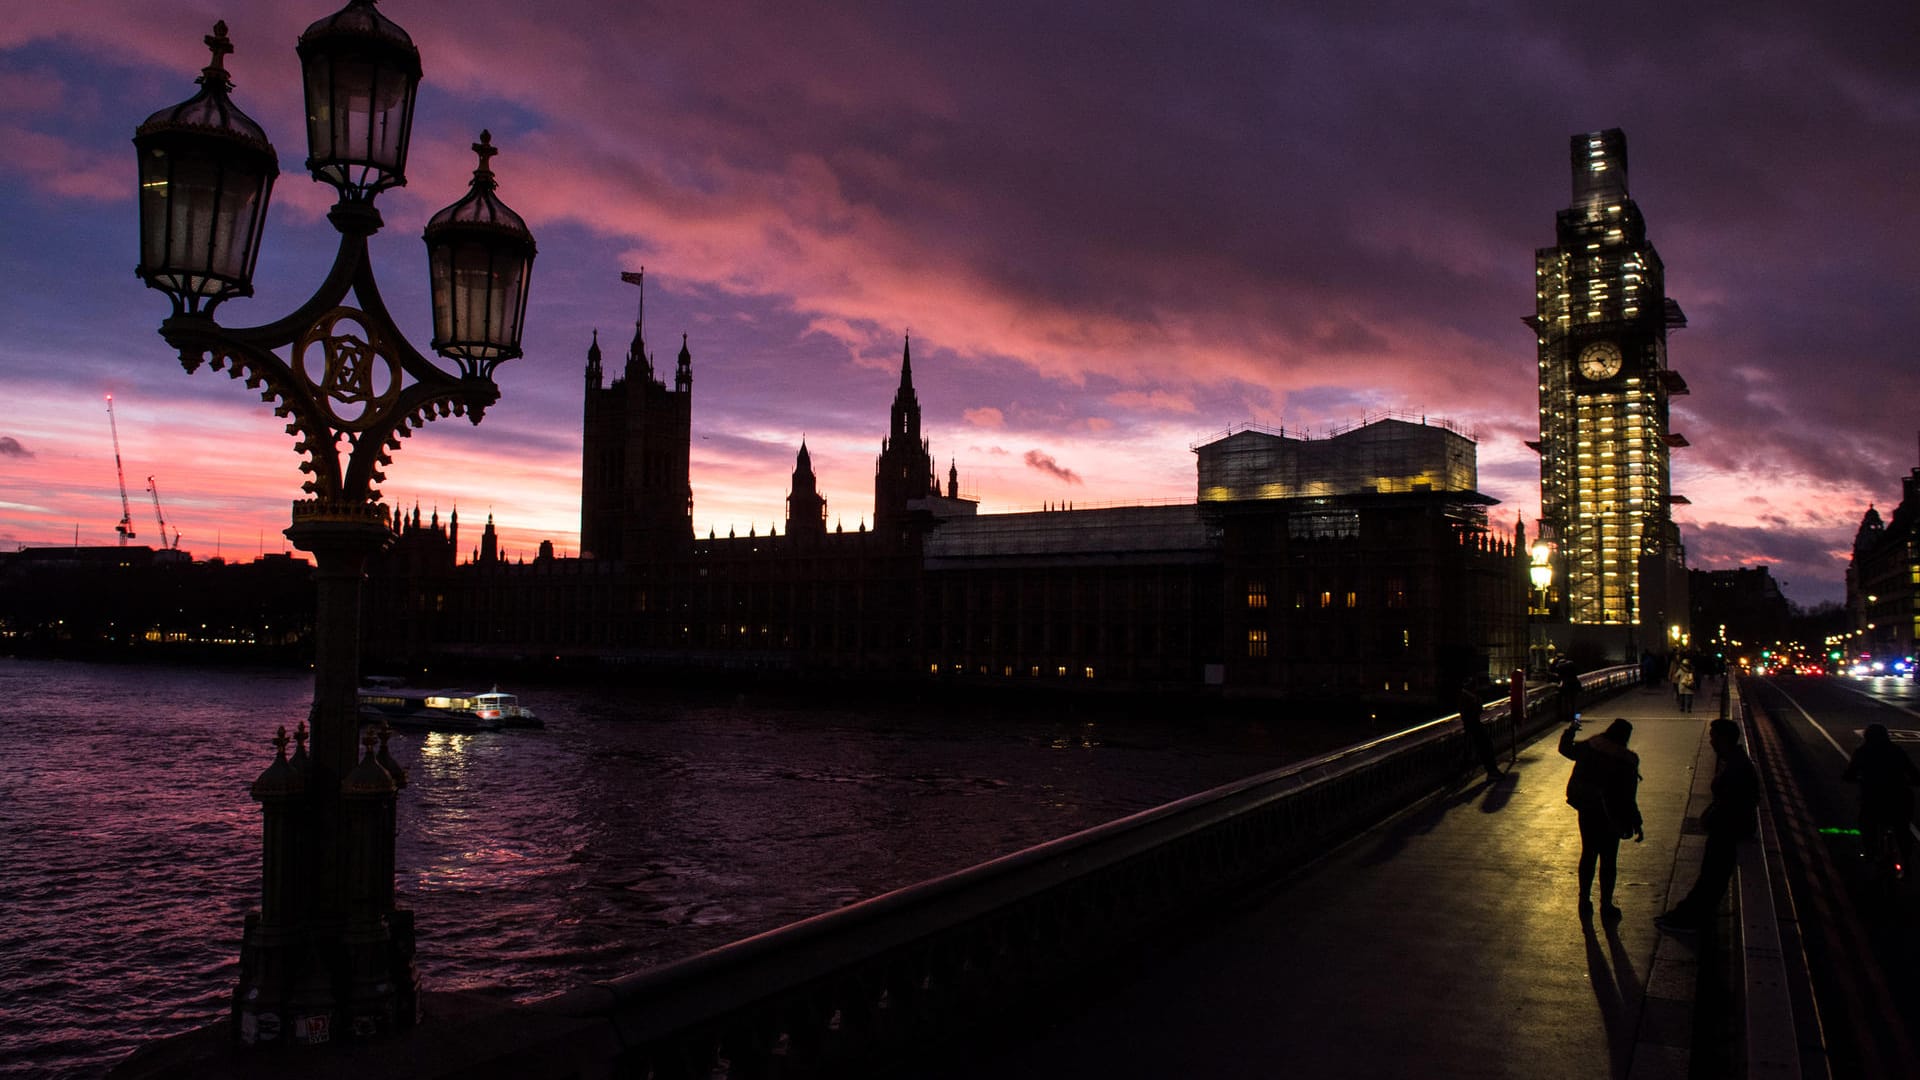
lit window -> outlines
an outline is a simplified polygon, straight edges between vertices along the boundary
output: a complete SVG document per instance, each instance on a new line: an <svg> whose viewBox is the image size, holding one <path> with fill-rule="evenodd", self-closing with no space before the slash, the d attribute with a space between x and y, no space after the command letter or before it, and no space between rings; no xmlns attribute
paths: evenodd
<svg viewBox="0 0 1920 1080"><path fill-rule="evenodd" d="M1323 590L1320 594L1319 601L1319 606L1323 609L1330 608L1332 603L1332 592Z"/></svg>
<svg viewBox="0 0 1920 1080"><path fill-rule="evenodd" d="M1261 629L1253 629L1248 631L1248 640L1247 653L1250 658L1265 658L1268 654L1268 631Z"/></svg>
<svg viewBox="0 0 1920 1080"><path fill-rule="evenodd" d="M1265 609L1268 605L1268 601L1265 583L1260 581L1249 581L1247 589L1247 606L1251 609Z"/></svg>

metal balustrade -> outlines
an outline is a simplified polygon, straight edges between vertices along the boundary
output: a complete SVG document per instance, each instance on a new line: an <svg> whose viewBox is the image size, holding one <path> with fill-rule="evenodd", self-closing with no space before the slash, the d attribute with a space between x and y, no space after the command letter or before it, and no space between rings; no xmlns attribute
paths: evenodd
<svg viewBox="0 0 1920 1080"><path fill-rule="evenodd" d="M544 1057L544 1065L563 1074L643 1076L657 1080L860 1075L930 1055L948 1041L1004 1023L1076 978L1084 978L1188 914L1267 882L1477 769L1455 714L1398 733L1249 778L631 976L580 988L529 1006L535 1011L583 1021ZM1489 706L1484 717L1498 740L1524 737L1555 722L1555 687L1530 689L1525 716L1511 718L1506 700ZM1583 702L1639 681L1637 667L1619 667L1583 676Z"/></svg>

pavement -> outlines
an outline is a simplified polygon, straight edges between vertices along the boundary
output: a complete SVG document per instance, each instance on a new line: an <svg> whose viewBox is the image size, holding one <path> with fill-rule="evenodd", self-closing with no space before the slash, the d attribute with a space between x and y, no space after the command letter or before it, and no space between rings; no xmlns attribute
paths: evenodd
<svg viewBox="0 0 1920 1080"><path fill-rule="evenodd" d="M1616 903L1625 911L1617 925L1577 915L1577 821L1563 794L1572 763L1557 753L1557 726L1521 748L1508 774L1493 783L1480 777L1417 805L1175 941L1146 950L1054 1016L1032 1017L1021 1031L926 1076L1162 1078L1376 1077L1683 1078L1693 1056L1696 961L1702 941L1660 934L1652 921L1693 884L1702 846L1697 823L1714 763L1704 732L1715 714L1719 683L1708 681L1688 714L1679 713L1670 687L1634 688L1586 710L1581 737L1598 733L1615 716L1633 721L1630 747L1640 755L1645 843L1622 842ZM1723 956L1709 932L1706 956Z"/></svg>

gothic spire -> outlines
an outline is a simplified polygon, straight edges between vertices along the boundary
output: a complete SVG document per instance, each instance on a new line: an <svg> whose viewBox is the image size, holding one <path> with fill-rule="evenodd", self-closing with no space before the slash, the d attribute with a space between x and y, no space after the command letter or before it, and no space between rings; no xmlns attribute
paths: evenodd
<svg viewBox="0 0 1920 1080"><path fill-rule="evenodd" d="M635 323L635 332L626 357L626 377L632 378L637 370L650 380L652 373L651 361L646 352L644 337L644 267L638 272L622 272L620 276L623 282L637 286L640 290Z"/></svg>
<svg viewBox="0 0 1920 1080"><path fill-rule="evenodd" d="M912 382L910 347L910 334L903 348L903 353L900 382L892 408L891 439L908 439L911 444L918 444L920 440L920 409Z"/></svg>

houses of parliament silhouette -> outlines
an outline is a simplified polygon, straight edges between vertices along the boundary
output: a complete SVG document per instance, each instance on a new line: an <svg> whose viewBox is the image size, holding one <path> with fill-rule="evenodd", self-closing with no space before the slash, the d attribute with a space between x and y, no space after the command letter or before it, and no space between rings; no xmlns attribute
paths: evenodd
<svg viewBox="0 0 1920 1080"><path fill-rule="evenodd" d="M368 657L397 666L521 663L629 673L759 673L784 677L1304 696L1429 703L1471 673L1502 673L1526 659L1524 537L1490 530L1470 437L1443 422L1384 417L1320 439L1247 428L1198 446L1198 495L1192 504L985 514L959 491L955 464L940 484L914 384L909 338L875 467L873 526L832 530L804 439L796 452L783 532L698 538L693 531L690 455L694 357L684 336L670 377L647 350L643 308L619 372L610 376L597 334L586 352L579 557L557 557L548 543L529 563L501 559L491 516L471 561L459 563L458 520L403 518L399 539L374 573L366 607Z"/></svg>
<svg viewBox="0 0 1920 1080"><path fill-rule="evenodd" d="M1668 399L1688 389L1666 360L1667 333L1686 325L1627 184L1626 137L1616 129L1570 136L1573 203L1556 215L1556 245L1535 252L1536 308L1528 319L1539 355L1542 520L1552 550L1550 583L1530 596L1525 528L1491 529L1471 437L1443 422L1385 416L1317 438L1247 427L1198 445L1194 503L985 515L959 491L952 465L942 491L922 425L908 342L876 468L873 528L831 532L805 443L797 449L783 534L695 538L689 470L693 369L684 337L669 384L645 348L643 306L620 374L609 381L596 335L586 359L580 557L510 565L498 558L489 526L475 561L456 566L453 530L410 522L370 603L370 649L404 663L504 660L973 683L1432 701L1473 677L1529 664L1529 615L1558 627L1558 647L1587 664L1685 645L1689 606L1684 550L1671 516L1670 450L1687 444L1669 425Z"/></svg>

